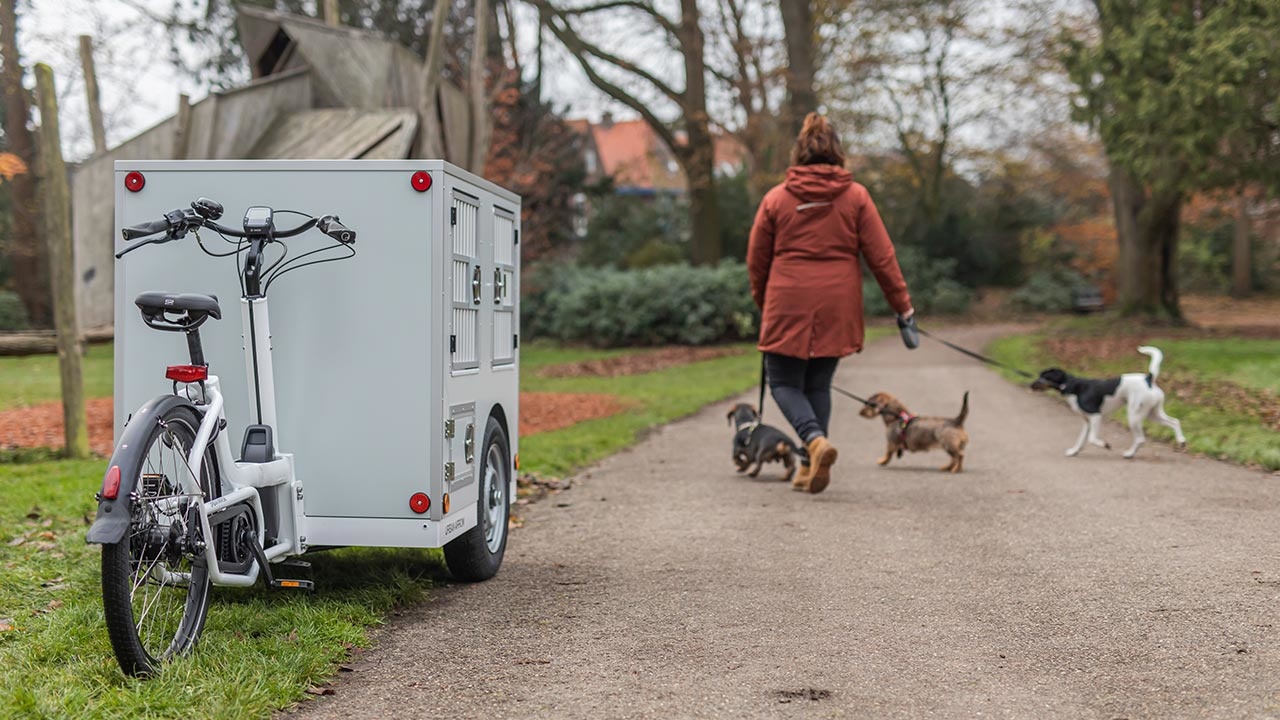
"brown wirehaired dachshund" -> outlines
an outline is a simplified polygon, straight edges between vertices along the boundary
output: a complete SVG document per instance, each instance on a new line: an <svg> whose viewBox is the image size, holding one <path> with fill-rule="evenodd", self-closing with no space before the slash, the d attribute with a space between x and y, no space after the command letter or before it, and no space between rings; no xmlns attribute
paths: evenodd
<svg viewBox="0 0 1280 720"><path fill-rule="evenodd" d="M963 425L968 413L968 392L966 392L959 415L953 419L937 417L920 417L910 413L900 401L888 393L880 392L871 396L859 414L868 419L882 418L886 427L887 448L884 456L876 461L880 465L887 465L895 454L900 458L905 450L914 452L925 451L941 446L951 457L951 462L940 470L947 472L961 473L968 437Z"/></svg>

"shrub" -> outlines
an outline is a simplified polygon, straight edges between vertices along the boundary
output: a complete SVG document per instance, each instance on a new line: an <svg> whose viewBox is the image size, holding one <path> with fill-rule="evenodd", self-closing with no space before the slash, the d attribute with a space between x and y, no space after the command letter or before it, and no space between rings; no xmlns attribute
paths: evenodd
<svg viewBox="0 0 1280 720"><path fill-rule="evenodd" d="M0 290L0 331L10 331L27 329L29 325L28 317L24 306L18 296L14 292Z"/></svg>
<svg viewBox="0 0 1280 720"><path fill-rule="evenodd" d="M972 298L972 291L955 279L956 260L930 258L919 248L910 245L897 247L898 261L911 293L914 308L921 313L955 314L963 312L967 309ZM893 311L888 305L873 274L864 267L863 282L864 311L866 315L883 316L893 315Z"/></svg>
<svg viewBox="0 0 1280 720"><path fill-rule="evenodd" d="M1077 271L1068 267L1059 267L1051 270L1040 270L1032 274L1024 284L1012 294L1009 301L1011 305L1020 310L1038 312L1067 312L1073 310L1076 290L1089 284L1088 280Z"/></svg>
<svg viewBox="0 0 1280 720"><path fill-rule="evenodd" d="M728 261L712 267L670 265L626 271L604 268L564 267L544 267L531 285L538 288L523 299L522 329L527 335L610 347L670 344L700 345L726 341L755 339L759 318L750 294L745 265Z"/></svg>

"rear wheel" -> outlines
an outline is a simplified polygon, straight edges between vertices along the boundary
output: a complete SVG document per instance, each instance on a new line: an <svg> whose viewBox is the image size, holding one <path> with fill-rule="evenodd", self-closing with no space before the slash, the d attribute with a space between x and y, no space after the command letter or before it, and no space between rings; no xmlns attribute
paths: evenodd
<svg viewBox="0 0 1280 720"><path fill-rule="evenodd" d="M507 536L510 501L511 462L509 444L504 430L498 421L491 417L487 422L478 471L480 485L477 505L478 521L476 526L444 546L444 554L448 568L456 578L466 581L480 581L489 579L497 573L503 558Z"/></svg>
<svg viewBox="0 0 1280 720"><path fill-rule="evenodd" d="M189 468L186 461L200 425L198 416L188 407L176 406L154 420L156 424L148 437L129 505L130 526L123 540L102 546L102 581L104 614L110 640L122 670L128 675L143 676L158 672L161 662L189 651L197 641L207 616L210 588L196 496L184 490L194 481L206 503L218 493L216 462L211 448L205 452L199 468ZM135 417L134 422L153 420Z"/></svg>

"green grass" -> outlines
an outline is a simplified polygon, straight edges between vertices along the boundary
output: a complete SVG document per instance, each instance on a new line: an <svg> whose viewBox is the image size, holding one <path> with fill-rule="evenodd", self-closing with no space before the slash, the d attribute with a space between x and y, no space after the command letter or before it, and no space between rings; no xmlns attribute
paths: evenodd
<svg viewBox="0 0 1280 720"><path fill-rule="evenodd" d="M101 461L0 465L0 563L5 581L0 584L0 619L17 629L0 633L0 663L6 678L0 685L0 716L29 718L262 717L303 697L307 687L329 678L350 647L368 644L367 627L379 623L390 607L423 598L425 590L444 572L440 551L350 549L309 555L320 592L310 595L218 588L201 643L193 655L169 666L159 677L145 682L126 679L115 664L103 625L99 583L99 548L84 543L85 517L93 517L93 492L103 470ZM10 541L29 535L25 543L11 547ZM39 533L53 533L50 541Z"/></svg>
<svg viewBox="0 0 1280 720"><path fill-rule="evenodd" d="M1187 374L1199 380L1225 380L1250 389L1264 389L1280 393L1280 341L1241 338L1189 339L1163 339L1156 337L1147 342L1161 348L1165 355L1163 370ZM1280 469L1280 434L1266 427L1257 419L1241 412L1183 401L1170 395L1166 402L1166 410L1181 421L1189 449L1216 458L1257 465L1273 470ZM1044 332L1003 337L988 347L988 353L1002 362L1032 372L1061 363L1051 357L1041 343ZM1145 370L1147 359L1135 353L1130 360L1099 361L1087 368L1065 368L1070 372L1081 372L1091 375L1115 374ZM1173 434L1167 428L1148 423L1148 435L1170 442ZM1005 373L1012 380L1025 384L1027 380Z"/></svg>
<svg viewBox="0 0 1280 720"><path fill-rule="evenodd" d="M23 357L0 357L0 411L13 408L57 401L60 397L60 380L57 355L36 355ZM112 395L113 373L113 344L91 345L82 364L83 379L86 398L105 397Z"/></svg>

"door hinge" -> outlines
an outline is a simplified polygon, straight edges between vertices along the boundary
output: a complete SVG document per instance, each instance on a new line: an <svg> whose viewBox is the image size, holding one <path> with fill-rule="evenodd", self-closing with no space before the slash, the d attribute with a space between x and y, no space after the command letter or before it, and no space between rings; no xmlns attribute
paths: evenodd
<svg viewBox="0 0 1280 720"><path fill-rule="evenodd" d="M513 349L518 348L519 346L518 334L513 334Z"/></svg>
<svg viewBox="0 0 1280 720"><path fill-rule="evenodd" d="M519 244L519 231L518 229L513 231L514 235L514 244Z"/></svg>
<svg viewBox="0 0 1280 720"><path fill-rule="evenodd" d="M455 467L454 462L450 461L445 463L444 468L444 476L445 482L452 482L455 477Z"/></svg>
<svg viewBox="0 0 1280 720"><path fill-rule="evenodd" d="M457 353L457 336L458 335L454 334L449 336L450 348L450 353Z"/></svg>
<svg viewBox="0 0 1280 720"><path fill-rule="evenodd" d="M451 439L455 437L455 429L456 425L454 419L450 418L445 420L444 431L444 435L446 439Z"/></svg>
<svg viewBox="0 0 1280 720"><path fill-rule="evenodd" d="M456 227L457 223L457 207L450 207L450 224Z"/></svg>

